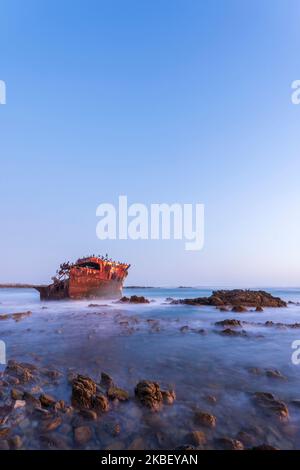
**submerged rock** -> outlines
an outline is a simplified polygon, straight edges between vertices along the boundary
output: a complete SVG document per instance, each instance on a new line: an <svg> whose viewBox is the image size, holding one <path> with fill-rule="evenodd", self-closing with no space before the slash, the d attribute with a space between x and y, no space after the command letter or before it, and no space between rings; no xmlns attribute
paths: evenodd
<svg viewBox="0 0 300 470"><path fill-rule="evenodd" d="M10 375L15 378L16 378L22 383L24 383L29 382L34 380L34 373L36 368L35 367L28 364L23 363L19 363L13 360L9 360L7 366L5 370L5 374Z"/></svg>
<svg viewBox="0 0 300 470"><path fill-rule="evenodd" d="M209 413L198 410L198 411L195 412L194 419L195 423L203 426L212 428L216 426L216 424L217 420L215 416Z"/></svg>
<svg viewBox="0 0 300 470"><path fill-rule="evenodd" d="M228 450L244 450L244 446L242 442L236 439L229 438L227 437L223 437L225 438L220 438L216 440L217 445L223 449Z"/></svg>
<svg viewBox="0 0 300 470"><path fill-rule="evenodd" d="M254 402L265 412L269 415L273 415L277 417L281 421L287 421L289 418L289 411L287 405L282 401L276 398L273 394L265 392L256 392L254 395Z"/></svg>
<svg viewBox="0 0 300 470"><path fill-rule="evenodd" d="M126 401L129 399L129 395L128 392L120 388L115 386L111 386L108 390L107 392L108 398L113 399L117 399L120 401Z"/></svg>
<svg viewBox="0 0 300 470"><path fill-rule="evenodd" d="M191 431L193 432L188 433L186 437L186 442L187 442L193 445L198 446L206 444L207 441L205 433L202 431Z"/></svg>
<svg viewBox="0 0 300 470"><path fill-rule="evenodd" d="M80 445L83 445L87 443L92 437L92 431L90 427L88 426L81 426L74 429L74 438L76 443Z"/></svg>

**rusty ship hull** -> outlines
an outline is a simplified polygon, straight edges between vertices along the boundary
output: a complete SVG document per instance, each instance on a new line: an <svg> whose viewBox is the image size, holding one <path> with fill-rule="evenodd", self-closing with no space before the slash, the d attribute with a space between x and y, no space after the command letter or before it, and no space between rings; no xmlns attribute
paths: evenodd
<svg viewBox="0 0 300 470"><path fill-rule="evenodd" d="M124 263L117 262L101 257L90 256L85 258L78 259L74 264L66 263L61 264L56 276L52 278L53 282L48 285L32 285L18 284L4 285L1 287L24 288L35 288L40 294L40 300L47 300L77 299L116 298L120 298L122 294L123 283L128 274L129 265Z"/></svg>

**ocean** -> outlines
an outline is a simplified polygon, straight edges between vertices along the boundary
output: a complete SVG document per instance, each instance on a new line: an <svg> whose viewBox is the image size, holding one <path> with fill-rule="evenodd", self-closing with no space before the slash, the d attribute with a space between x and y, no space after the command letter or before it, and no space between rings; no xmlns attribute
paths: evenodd
<svg viewBox="0 0 300 470"><path fill-rule="evenodd" d="M267 321L289 324L300 322L300 289L265 289L270 293L293 303L286 308L265 309L261 312L249 311L244 313L222 312L215 308L183 305L171 305L166 299L190 298L210 295L213 289L177 288L124 289L124 295L142 295L150 300L150 304L126 305L107 300L87 301L62 301L40 302L38 293L32 290L0 290L0 315L28 311L33 312L19 321L8 319L0 321L0 339L6 343L6 358L57 369L63 374L62 379L43 390L70 403L72 389L66 378L69 372L84 374L99 382L102 371L108 373L117 385L127 390L131 397L129 402L112 410L101 419L101 430L95 422L93 438L84 448L130 448L167 449L187 444L189 434L199 428L194 419L195 410L211 413L217 418L215 429L205 429L206 439L205 448L217 448L222 438L239 439L244 433L253 445L267 444L283 449L300 448L300 407L295 400L300 399L300 366L292 363L293 342L300 339L300 329L263 325ZM134 398L134 387L142 379L158 382L162 388L175 389L177 401L171 406L166 406L157 414L151 414L137 405ZM255 392L269 392L289 407L289 419L284 423L271 413L266 417L265 411L258 407L253 398ZM233 318L250 323L244 325L245 336L228 336L220 334L221 330L215 322ZM43 448L35 421L30 419L24 440L26 448ZM121 432L115 438L108 431L111 422L120 424ZM267 370L278 370L283 377L269 377ZM74 449L74 442L67 438L68 446ZM260 369L254 374L252 368Z"/></svg>

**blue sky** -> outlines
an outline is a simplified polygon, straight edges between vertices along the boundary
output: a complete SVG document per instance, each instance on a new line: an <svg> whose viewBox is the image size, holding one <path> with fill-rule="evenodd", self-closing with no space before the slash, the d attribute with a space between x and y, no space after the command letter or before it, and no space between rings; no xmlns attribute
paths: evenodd
<svg viewBox="0 0 300 470"><path fill-rule="evenodd" d="M107 253L114 258L126 260L132 264L128 283L154 285L230 285L243 286L300 285L299 152L300 106L291 105L291 82L300 78L300 4L298 0L116 1L1 0L0 9L0 78L7 84L7 105L0 106L1 206L0 281L47 282L59 263L87 253ZM103 202L116 203L119 194L126 194L130 203L205 203L205 248L200 252L185 252L183 241L101 241L96 238L96 207Z"/></svg>

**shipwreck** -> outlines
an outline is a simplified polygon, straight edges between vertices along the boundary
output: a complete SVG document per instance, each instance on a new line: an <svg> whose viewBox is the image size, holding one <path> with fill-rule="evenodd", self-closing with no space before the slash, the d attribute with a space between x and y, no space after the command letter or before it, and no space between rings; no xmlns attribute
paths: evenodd
<svg viewBox="0 0 300 470"><path fill-rule="evenodd" d="M98 256L93 256L78 259L75 263L68 262L61 264L57 271L56 276L52 277L52 283L48 285L22 284L1 284L0 288L32 288L37 290L40 294L40 300L47 300L73 299L96 298L119 298L122 294L123 283L128 274L129 264L113 261L107 257Z"/></svg>

